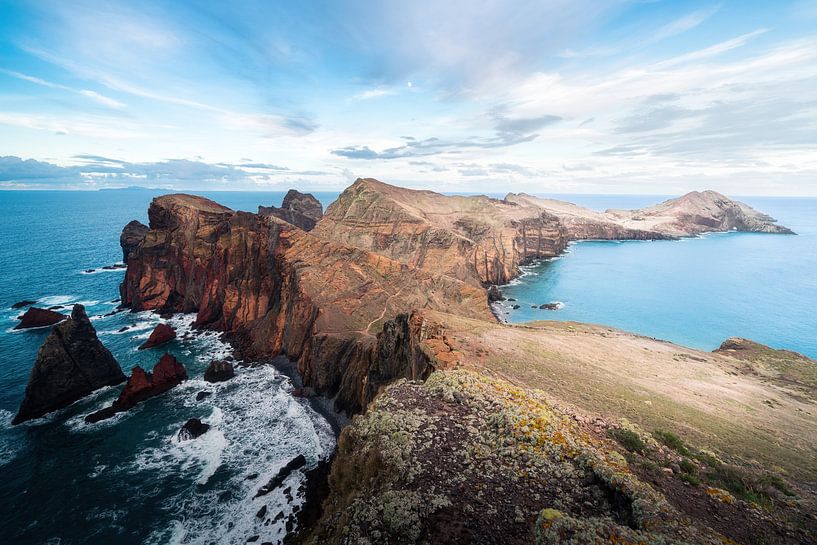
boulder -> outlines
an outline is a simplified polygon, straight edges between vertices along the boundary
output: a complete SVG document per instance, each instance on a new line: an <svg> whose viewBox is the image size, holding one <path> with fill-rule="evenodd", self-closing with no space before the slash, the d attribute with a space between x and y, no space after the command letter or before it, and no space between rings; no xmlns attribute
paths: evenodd
<svg viewBox="0 0 817 545"><path fill-rule="evenodd" d="M125 387L120 394L117 400L110 406L86 416L85 421L91 423L109 418L120 412L126 411L142 401L160 394L176 386L187 379L187 372L183 365L171 354L165 353L150 373L145 371L139 366L134 367Z"/></svg>
<svg viewBox="0 0 817 545"><path fill-rule="evenodd" d="M149 337L138 349L141 350L156 347L172 340L176 338L176 332L171 326L165 323L161 323L154 328Z"/></svg>
<svg viewBox="0 0 817 545"><path fill-rule="evenodd" d="M204 373L204 380L212 383L226 381L234 377L235 375L233 364L229 361L217 360L213 360L208 366Z"/></svg>
<svg viewBox="0 0 817 545"><path fill-rule="evenodd" d="M116 359L100 342L83 306L78 304L74 306L71 317L54 328L40 348L29 378L24 397L13 424L40 417L49 412L65 407L101 387L119 384L126 379Z"/></svg>
<svg viewBox="0 0 817 545"><path fill-rule="evenodd" d="M18 309L22 308L36 304L36 301L30 300L24 300L13 304L11 307L13 309Z"/></svg>
<svg viewBox="0 0 817 545"><path fill-rule="evenodd" d="M23 315L19 317L20 323L15 326L15 330L43 327L53 325L67 318L65 315L51 310L34 307L30 307Z"/></svg>
<svg viewBox="0 0 817 545"><path fill-rule="evenodd" d="M212 395L212 393L208 391L201 391L197 393L196 397L196 401L200 401Z"/></svg>
<svg viewBox="0 0 817 545"><path fill-rule="evenodd" d="M259 206L258 211L259 215L275 216L306 231L312 230L316 224L323 216L323 211L321 203L311 194L307 194L291 189L287 193L283 200L281 207L267 207Z"/></svg>
<svg viewBox="0 0 817 545"><path fill-rule="evenodd" d="M178 433L178 439L181 441L191 440L197 438L205 433L210 429L210 425L202 422L199 418L191 418L181 428Z"/></svg>
<svg viewBox="0 0 817 545"><path fill-rule="evenodd" d="M283 484L287 477L294 471L301 468L306 465L306 460L303 455L299 455L288 462L273 478L269 480L267 484L261 487L255 495L256 498L268 494Z"/></svg>
<svg viewBox="0 0 817 545"><path fill-rule="evenodd" d="M144 238L149 228L149 227L136 220L133 220L124 227L120 236L120 244L123 254L123 261L127 262L129 257L133 251L137 248Z"/></svg>

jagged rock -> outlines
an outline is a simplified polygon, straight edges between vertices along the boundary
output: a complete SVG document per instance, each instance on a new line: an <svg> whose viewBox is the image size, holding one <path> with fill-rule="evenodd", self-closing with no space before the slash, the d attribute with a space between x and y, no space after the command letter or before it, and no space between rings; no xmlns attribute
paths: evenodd
<svg viewBox="0 0 817 545"><path fill-rule="evenodd" d="M165 323L159 323L154 329L147 340L137 348L140 350L152 348L163 344L176 338L176 332L171 326Z"/></svg>
<svg viewBox="0 0 817 545"><path fill-rule="evenodd" d="M551 302L549 303L542 304L537 308L541 309L546 310L558 310L562 307L559 303L555 302Z"/></svg>
<svg viewBox="0 0 817 545"><path fill-rule="evenodd" d="M197 438L205 433L210 429L210 425L202 422L199 418L191 418L181 428L178 433L178 439L181 441L185 441Z"/></svg>
<svg viewBox="0 0 817 545"><path fill-rule="evenodd" d="M291 188L284 197L281 208L258 206L258 215L275 216L296 226L306 231L313 230L316 224L323 216L323 209L321 204L313 195L301 193Z"/></svg>
<svg viewBox="0 0 817 545"><path fill-rule="evenodd" d="M263 505L258 511L256 514L256 518L260 518L262 519L266 516L267 510L267 506Z"/></svg>
<svg viewBox="0 0 817 545"><path fill-rule="evenodd" d="M139 366L133 368L127 383L117 399L111 406L86 416L85 421L91 423L112 417L117 413L130 409L138 403L147 399L158 395L174 387L187 379L187 372L183 365L167 352L160 359L153 369L151 373L146 372Z"/></svg>
<svg viewBox="0 0 817 545"><path fill-rule="evenodd" d="M110 352L100 342L83 306L78 304L74 307L70 318L54 328L40 348L26 388L25 395L17 414L14 418L13 424L40 417L47 413L64 407L89 394L100 387L118 384L124 381L125 377L119 365Z"/></svg>
<svg viewBox="0 0 817 545"><path fill-rule="evenodd" d="M269 480L267 484L261 487L255 495L256 498L268 494L280 486L292 472L306 465L306 460L303 455L299 455L287 463L273 478Z"/></svg>
<svg viewBox="0 0 817 545"><path fill-rule="evenodd" d="M129 257L142 241L149 228L149 227L136 220L133 220L124 227L120 236L120 244L123 254L123 262L127 263Z"/></svg>
<svg viewBox="0 0 817 545"><path fill-rule="evenodd" d="M197 393L196 397L196 401L200 401L212 395L212 393L207 391L201 391Z"/></svg>
<svg viewBox="0 0 817 545"><path fill-rule="evenodd" d="M217 360L213 360L208 366L204 373L204 380L212 383L226 381L234 377L235 375L233 364L229 361Z"/></svg>
<svg viewBox="0 0 817 545"><path fill-rule="evenodd" d="M32 300L24 300L13 304L11 307L13 309L18 309L33 305L37 303L36 301Z"/></svg>
<svg viewBox="0 0 817 545"><path fill-rule="evenodd" d="M500 290L496 285L492 285L488 291L488 301L492 303L501 301L505 300L505 299Z"/></svg>
<svg viewBox="0 0 817 545"><path fill-rule="evenodd" d="M15 326L15 330L43 327L53 325L67 319L66 315L51 310L34 307L30 307L23 315L19 317L20 323Z"/></svg>

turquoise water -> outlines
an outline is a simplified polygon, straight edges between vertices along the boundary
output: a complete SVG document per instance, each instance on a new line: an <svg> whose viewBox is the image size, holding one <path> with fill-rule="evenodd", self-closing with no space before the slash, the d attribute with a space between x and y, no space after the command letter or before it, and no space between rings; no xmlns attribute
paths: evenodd
<svg viewBox="0 0 817 545"><path fill-rule="evenodd" d="M121 260L118 238L122 226L133 218L146 222L147 206L155 193L150 191L50 192L0 192L0 481L0 525L3 543L37 544L244 543L248 536L261 535L260 541L281 542L283 522L266 526L254 516L264 501L273 517L278 511L289 513L300 500L287 501L280 491L253 501L255 490L296 454L304 454L311 463L327 455L335 443L328 423L302 401L289 396L290 381L269 367L241 368L235 380L214 386L200 380L208 361L230 351L214 333L187 336L192 317L172 318L181 336L167 347L187 366L191 379L177 388L111 420L85 426L83 416L113 401L119 388L108 388L48 417L16 427L9 426L23 394L29 371L48 330L12 332L18 313L8 307L21 299L37 299L42 307L84 302L103 341L127 372L135 364L150 368L165 349L135 351L160 318L150 313L121 313L103 316L116 308L122 271L83 273ZM817 200L745 199L799 232L799 236L724 234L676 242L580 243L561 259L529 267L526 276L503 290L522 305L518 311L506 310L511 321L551 318L602 323L707 349L733 334L817 356L817 329L813 315L817 302ZM258 205L280 204L283 193L223 193L204 194L234 209L255 211ZM653 197L570 196L565 198L597 209L640 207L662 199ZM174 434L190 417L200 417L214 428L198 440L179 444ZM555 300L566 303L560 311L531 310L529 306ZM316 194L326 206L338 193ZM196 402L196 394L205 389L214 395ZM297 487L299 474L287 482Z"/></svg>
<svg viewBox="0 0 817 545"><path fill-rule="evenodd" d="M711 351L729 336L741 336L775 347L791 349L817 359L817 199L748 197L741 200L771 215L799 234L795 236L743 233L711 234L679 241L629 242L584 242L572 244L567 255L525 268L525 275L502 289L505 296L519 301L504 303L502 311L510 322L552 319L599 323ZM656 202L655 197L570 196L566 199L601 210L608 207L633 208ZM565 306L557 311L532 309L531 305L559 301ZM519 304L518 311L510 307Z"/></svg>
<svg viewBox="0 0 817 545"><path fill-rule="evenodd" d="M285 519L269 525L254 515L266 503L270 519L282 510L286 516L301 500L287 501L280 490L253 501L254 492L292 458L303 453L311 463L329 455L335 442L329 424L305 402L290 395L290 381L270 367L237 369L237 378L215 386L200 379L208 362L231 351L215 333L188 336L192 316L171 319L181 338L162 348L136 352L136 348L160 320L155 314L124 312L104 317L115 308L123 271L83 273L122 260L118 240L122 226L132 218L147 222L147 207L154 193L146 191L109 191L96 193L64 192L0 192L0 460L0 542L12 544L39 544L244 543L249 536L260 535L259 541L281 542ZM86 426L83 416L112 402L120 388L108 388L40 420L13 427L9 425L22 397L29 371L48 329L11 332L19 312L8 307L21 299L37 299L39 306L65 305L66 314L74 302L84 303L103 343L112 351L126 372L135 365L150 368L167 349L186 365L191 379L172 390L108 421ZM280 204L284 193L209 193L210 197L236 209L255 211L258 204ZM180 444L175 437L183 422L197 416L214 426L206 435ZM295 490L302 476L297 472L286 482ZM197 402L196 394L205 389L213 395Z"/></svg>

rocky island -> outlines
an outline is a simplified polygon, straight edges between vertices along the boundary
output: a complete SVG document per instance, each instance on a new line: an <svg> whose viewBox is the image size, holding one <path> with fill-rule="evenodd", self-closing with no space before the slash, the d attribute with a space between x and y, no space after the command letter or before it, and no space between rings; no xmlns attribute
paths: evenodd
<svg viewBox="0 0 817 545"><path fill-rule="evenodd" d="M236 212L199 196L167 195L155 198L149 208L150 228L130 252L121 293L123 305L135 310L196 313L196 326L226 331L247 359L284 355L294 361L306 387L334 400L335 409L361 415L342 432L321 509L292 539L310 543L814 543L817 462L813 370L816 362L752 344L752 351L732 341L712 355L608 328L574 323L545 322L514 326L497 323L488 303L502 296L495 287L519 275L521 265L561 253L570 241L589 239L669 239L712 231L791 232L767 216L715 192L692 193L643 210L597 212L563 202L510 193L505 199L456 196L404 189L371 179L358 179L323 214L306 196L292 191L282 209L259 208L259 214ZM763 364L746 363L760 353Z"/></svg>

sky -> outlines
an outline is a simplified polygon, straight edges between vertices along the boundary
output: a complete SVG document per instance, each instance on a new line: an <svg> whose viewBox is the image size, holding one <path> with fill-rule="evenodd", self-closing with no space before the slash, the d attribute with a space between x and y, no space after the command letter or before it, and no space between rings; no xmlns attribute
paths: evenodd
<svg viewBox="0 0 817 545"><path fill-rule="evenodd" d="M108 1L36 2L0 0L0 189L93 189L138 186L193 190L339 190L361 176L405 186L451 192L618 193L670 195L711 188L730 195L817 195L817 1L520 0L374 1Z"/></svg>

